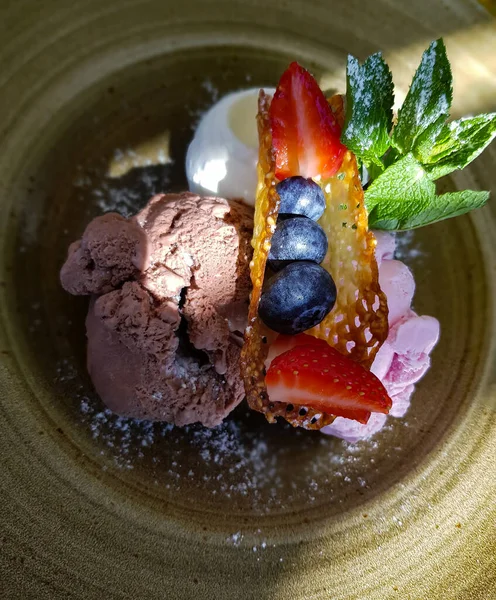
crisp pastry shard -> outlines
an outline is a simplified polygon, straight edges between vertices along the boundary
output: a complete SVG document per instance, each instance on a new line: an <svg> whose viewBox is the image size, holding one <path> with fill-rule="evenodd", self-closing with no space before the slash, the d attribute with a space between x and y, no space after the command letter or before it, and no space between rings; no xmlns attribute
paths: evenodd
<svg viewBox="0 0 496 600"><path fill-rule="evenodd" d="M329 249L322 265L333 276L337 289L336 305L320 324L307 332L326 341L342 353L369 369L388 333L387 300L379 286L377 265L374 254L376 243L373 233L368 230L368 221L363 192L354 155L347 149L340 170L333 176L320 181L326 200L326 209L319 222L328 236ZM300 426L309 429L319 429L333 422L335 416L322 413L310 407L304 408L281 402L271 403L265 384L265 362L270 344L276 334L264 324L258 316L258 309L272 236L275 230L279 205L279 200L276 188L275 166L269 117L270 97L260 91L258 116L259 148L258 179L252 244L254 251L251 267L252 290L245 340L241 358L241 369L248 401L250 407L265 414L269 423L281 416L294 426ZM341 125L344 119L343 101L341 95L330 98L329 104Z"/></svg>
<svg viewBox="0 0 496 600"><path fill-rule="evenodd" d="M386 296L380 289L375 253L376 241L374 234L368 228L368 218L364 203L364 195L354 154L347 149L342 165L336 176L320 181L326 200L326 209L319 222L328 236L329 248L322 265L333 277L338 291L336 303L332 310L319 325L307 332L326 341L340 352L369 369L378 350L388 335L388 313ZM339 94L330 99L331 107L341 125L344 120L343 99Z"/></svg>

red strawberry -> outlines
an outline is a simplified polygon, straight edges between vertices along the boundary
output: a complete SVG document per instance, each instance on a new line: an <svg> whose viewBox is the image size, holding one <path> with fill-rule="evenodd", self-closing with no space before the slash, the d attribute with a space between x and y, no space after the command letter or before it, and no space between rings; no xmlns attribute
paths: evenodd
<svg viewBox="0 0 496 600"><path fill-rule="evenodd" d="M324 349L329 347L326 341L320 339L304 333L294 335L278 335L274 342L270 346L267 358L265 362L267 369L275 357L297 346L308 345L323 345Z"/></svg>
<svg viewBox="0 0 496 600"><path fill-rule="evenodd" d="M300 175L307 178L316 176L329 177L335 174L341 165L345 149L340 140L340 128L331 110L323 93L310 73L294 61L283 74L271 103L269 112L273 147L275 151L276 170L275 175L280 180L293 176Z"/></svg>
<svg viewBox="0 0 496 600"><path fill-rule="evenodd" d="M383 385L375 375L328 345L324 346L320 343L296 346L274 358L265 378L270 402L284 402L296 405L310 407L322 412L356 420L363 423L367 422L371 412L388 413L392 403Z"/></svg>

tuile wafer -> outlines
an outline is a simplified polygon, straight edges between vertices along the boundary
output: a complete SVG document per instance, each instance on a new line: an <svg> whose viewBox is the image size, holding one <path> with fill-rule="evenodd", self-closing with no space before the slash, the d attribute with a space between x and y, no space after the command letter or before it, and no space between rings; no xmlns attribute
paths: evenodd
<svg viewBox="0 0 496 600"><path fill-rule="evenodd" d="M317 182L322 187L326 200L326 208L319 222L328 236L329 249L322 265L332 275L337 287L337 300L333 309L319 325L306 332L327 342L342 353L369 369L388 333L387 300L379 286L377 265L374 253L376 243L375 236L368 229L368 220L355 156L347 149L341 167L336 175ZM271 403L265 385L265 362L270 344L277 334L267 327L257 315L272 236L275 230L279 206L279 199L276 189L275 165L269 117L270 97L260 91L257 121L259 138L258 184L257 189L252 243L254 251L251 267L252 290L245 340L241 356L241 369L248 401L251 408L264 413L269 423L281 416L294 426L300 426L309 429L319 429L333 422L335 416L322 413L314 409L281 402ZM329 103L341 126L344 120L343 98L337 94L330 99Z"/></svg>

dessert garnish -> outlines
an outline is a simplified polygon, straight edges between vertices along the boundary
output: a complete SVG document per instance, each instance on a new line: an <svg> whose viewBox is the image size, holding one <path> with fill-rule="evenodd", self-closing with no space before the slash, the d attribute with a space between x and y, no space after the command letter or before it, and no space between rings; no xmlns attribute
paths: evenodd
<svg viewBox="0 0 496 600"><path fill-rule="evenodd" d="M244 347L242 353L242 372L248 401L251 407L264 413L270 422L280 415L292 424L317 429L332 422L336 415L324 412L307 402L275 402L269 398L265 381L265 362L269 346L278 332L270 327L274 322L264 323L259 312L259 306L264 306L263 288L272 237L276 229L280 204L277 185L289 177L311 177L319 186L327 202L319 223L327 235L328 251L320 266L304 261L295 261L277 273L276 285L284 291L279 282L287 276L293 279L293 270L326 272L332 279L334 286L328 285L329 295L315 294L311 285L299 286L303 291L292 302L300 301L301 312L292 333L301 333L300 323L305 323L313 336L330 342L343 356L368 368L388 332L386 299L379 286L377 265L374 256L375 238L367 226L367 215L355 156L341 144L339 137L344 118L343 99L337 95L328 103L313 77L297 63L292 63L281 79L272 101L262 92L260 98L258 122L260 139L260 151L258 169L259 180L256 199L253 243L254 251L251 273L253 287ZM335 285L337 292L335 303L324 305L332 298ZM283 313L288 309L280 304L285 297L281 294L279 303ZM269 279L268 294L274 295ZM272 303L277 309L277 298L272 297Z"/></svg>
<svg viewBox="0 0 496 600"><path fill-rule="evenodd" d="M323 340L304 334L296 336L279 336L274 345L279 347L267 373L266 382L269 396L273 402L293 403L298 406L309 405L322 412L355 420L366 425L372 412L387 413L391 407L391 401L383 385L377 377L359 364L345 357ZM306 408L301 409L301 416L306 416Z"/></svg>
<svg viewBox="0 0 496 600"><path fill-rule="evenodd" d="M489 191L464 190L437 195L434 181L469 164L483 151L496 135L496 113L483 114L447 122L452 100L452 74L443 39L432 42L424 53L394 127L392 108L394 99L391 73L380 53L372 55L361 66L355 57L349 57L347 66L346 119L341 140L356 156L360 165L367 168L370 180L366 185L365 198L370 227L375 229L396 230L407 230L420 227L463 214L482 206L489 198Z"/></svg>
<svg viewBox="0 0 496 600"><path fill-rule="evenodd" d="M328 249L327 236L321 227L313 220L306 218L302 218L298 215L288 215L285 219L278 218L278 225L272 239L271 248L268 259L269 265L274 271L278 271L294 261L309 261L319 264L323 261Z"/></svg>
<svg viewBox="0 0 496 600"><path fill-rule="evenodd" d="M376 239L370 228L395 231L416 228L478 208L488 200L489 192L466 190L437 195L434 180L473 161L496 135L496 114L487 114L447 123L452 97L452 75L443 40L434 41L425 52L394 126L392 109L394 98L391 72L380 53L374 54L361 65L353 56L348 58L346 108L339 94L327 100L312 75L297 63L292 63L282 76L272 100L262 90L259 99L258 129L260 142L251 275L253 287L241 363L249 406L263 413L271 423L280 415L295 426L319 430L340 415L366 424L372 413L387 413L393 404L381 382L369 370L388 333L388 312L386 296L380 289L375 253Z"/></svg>

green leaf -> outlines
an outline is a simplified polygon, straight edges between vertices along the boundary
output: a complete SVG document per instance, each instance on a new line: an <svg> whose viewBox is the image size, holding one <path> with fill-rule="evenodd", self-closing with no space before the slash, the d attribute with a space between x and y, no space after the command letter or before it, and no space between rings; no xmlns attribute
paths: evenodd
<svg viewBox="0 0 496 600"><path fill-rule="evenodd" d="M398 230L409 229L412 216L422 212L431 204L435 194L435 185L427 176L419 162L410 153L392 165L375 180L371 184L365 193L365 202L369 215L369 227L377 229Z"/></svg>
<svg viewBox="0 0 496 600"><path fill-rule="evenodd" d="M405 101L398 114L398 123L394 129L391 144L404 155L411 151L421 160L427 146L435 140L448 116L452 99L452 75L443 40L439 39L432 43L422 56L421 62L415 74Z"/></svg>
<svg viewBox="0 0 496 600"><path fill-rule="evenodd" d="M430 158L435 141L441 133L446 123L446 115L442 114L439 118L428 126L417 138L413 149L413 153L418 160L424 165Z"/></svg>
<svg viewBox="0 0 496 600"><path fill-rule="evenodd" d="M444 126L434 145L423 162L431 179L436 179L458 169L462 169L475 159L489 144L496 136L496 112L477 116L464 118L449 123Z"/></svg>
<svg viewBox="0 0 496 600"><path fill-rule="evenodd" d="M346 119L341 138L342 143L357 155L367 166L373 163L383 170L381 158L389 147L390 143L389 133L392 126L392 108L394 100L392 76L388 66L382 57L381 52L371 55L361 66L355 57L348 56L347 70Z"/></svg>
<svg viewBox="0 0 496 600"><path fill-rule="evenodd" d="M468 190L436 195L435 186L422 166L411 153L390 167L372 183L365 193L365 202L369 215L369 226L376 229L397 230L408 230L434 223L441 220L460 215L482 206L488 200L489 192Z"/></svg>
<svg viewBox="0 0 496 600"><path fill-rule="evenodd" d="M397 125L391 133L393 90L391 74L380 53L373 55L361 65L356 58L349 56L347 70L347 104L346 119L341 140L357 157L362 181L366 181L365 201L369 216L369 225L375 229L408 230L460 215L482 206L488 200L489 192L468 190L437 195L434 180L456 169L462 169L481 153L496 135L496 113L463 119L447 124L452 98L452 75L443 40L439 39L431 44L424 53L402 108L399 112Z"/></svg>
<svg viewBox="0 0 496 600"><path fill-rule="evenodd" d="M425 226L439 221L465 214L475 209L482 207L487 201L490 195L488 191L463 190L435 196L434 201L420 213L414 216L409 223L408 229Z"/></svg>

